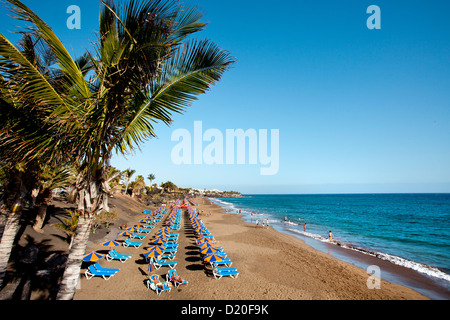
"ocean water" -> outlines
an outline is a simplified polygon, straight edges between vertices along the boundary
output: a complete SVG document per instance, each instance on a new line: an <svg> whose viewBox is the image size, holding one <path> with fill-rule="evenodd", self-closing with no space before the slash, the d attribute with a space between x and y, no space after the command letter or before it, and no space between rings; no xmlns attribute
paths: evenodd
<svg viewBox="0 0 450 320"><path fill-rule="evenodd" d="M450 283L450 194L348 194L344 195L246 195L241 198L224 198L212 200L235 213L241 212L248 221L268 219L271 226L280 231L311 238L328 243L328 232L332 231L334 239L343 247L377 257L405 267L413 269L427 276L445 283L447 288ZM306 222L306 231L303 229Z"/></svg>

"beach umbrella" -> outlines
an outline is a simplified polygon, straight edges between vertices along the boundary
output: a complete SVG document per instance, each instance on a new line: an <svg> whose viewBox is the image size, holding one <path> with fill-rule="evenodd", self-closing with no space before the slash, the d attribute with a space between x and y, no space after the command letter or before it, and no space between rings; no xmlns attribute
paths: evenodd
<svg viewBox="0 0 450 320"><path fill-rule="evenodd" d="M204 226L200 226L198 227L194 227L194 229L201 231L208 231L208 229Z"/></svg>
<svg viewBox="0 0 450 320"><path fill-rule="evenodd" d="M205 248L200 251L202 255L203 254L211 254L215 253L220 252L220 250L214 247L210 246L210 247Z"/></svg>
<svg viewBox="0 0 450 320"><path fill-rule="evenodd" d="M120 236L128 236L132 234L128 231L124 231L117 234Z"/></svg>
<svg viewBox="0 0 450 320"><path fill-rule="evenodd" d="M146 258L150 257L154 257L162 255L163 251L163 249L159 246L152 246L146 249L148 250L144 253L144 255Z"/></svg>
<svg viewBox="0 0 450 320"><path fill-rule="evenodd" d="M158 252L162 254L163 250L163 248L161 246L157 245L151 245L153 246L146 247L146 251L148 252L149 251L154 251Z"/></svg>
<svg viewBox="0 0 450 320"><path fill-rule="evenodd" d="M203 243L198 245L200 249L204 249L208 247L215 247L216 245L209 242L205 242Z"/></svg>
<svg viewBox="0 0 450 320"><path fill-rule="evenodd" d="M126 229L127 231L132 232L138 231L138 228L134 227L129 227L131 228Z"/></svg>
<svg viewBox="0 0 450 320"><path fill-rule="evenodd" d="M206 242L207 242L211 243L215 241L209 238L203 237L197 240L198 245L199 244L202 244Z"/></svg>
<svg viewBox="0 0 450 320"><path fill-rule="evenodd" d="M111 240L109 241L108 241L101 243L102 246L113 247L119 246L119 243L117 241L113 241Z"/></svg>
<svg viewBox="0 0 450 320"><path fill-rule="evenodd" d="M83 261L89 262L93 262L97 261L105 256L96 252L92 252L83 256Z"/></svg>
<svg viewBox="0 0 450 320"><path fill-rule="evenodd" d="M166 242L168 238L169 237L163 236L158 236L160 237L156 237L152 240L155 241L157 243Z"/></svg>
<svg viewBox="0 0 450 320"><path fill-rule="evenodd" d="M224 259L223 256L218 255L214 254L210 254L206 256L202 259L206 262L219 262L223 260Z"/></svg>
<svg viewBox="0 0 450 320"><path fill-rule="evenodd" d="M167 237L171 234L168 232L163 231L161 232L157 232L155 235L155 237Z"/></svg>
<svg viewBox="0 0 450 320"><path fill-rule="evenodd" d="M167 233L156 233L155 236L155 238L166 238L171 234Z"/></svg>
<svg viewBox="0 0 450 320"><path fill-rule="evenodd" d="M160 245L166 242L166 239L162 238L157 238L149 242L152 244L156 245L160 244Z"/></svg>

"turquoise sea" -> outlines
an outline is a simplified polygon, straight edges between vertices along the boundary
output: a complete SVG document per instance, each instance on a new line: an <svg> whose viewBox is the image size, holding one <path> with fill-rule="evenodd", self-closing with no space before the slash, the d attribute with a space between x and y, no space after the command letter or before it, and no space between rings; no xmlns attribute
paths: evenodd
<svg viewBox="0 0 450 320"><path fill-rule="evenodd" d="M241 213L250 223L267 219L271 226L277 230L328 244L328 232L332 231L334 240L342 247L376 257L416 271L436 281L448 289L450 285L450 194L337 194L335 195L245 195L240 198L228 198L214 199L212 200L235 213ZM303 225L306 224L306 232Z"/></svg>

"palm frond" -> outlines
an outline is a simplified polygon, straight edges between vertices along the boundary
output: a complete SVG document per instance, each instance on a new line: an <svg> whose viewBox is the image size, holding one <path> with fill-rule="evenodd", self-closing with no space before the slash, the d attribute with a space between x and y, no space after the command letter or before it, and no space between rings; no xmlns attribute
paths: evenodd
<svg viewBox="0 0 450 320"><path fill-rule="evenodd" d="M161 76L152 88L152 103L162 107L178 112L188 106L199 97L198 95L204 93L220 80L225 71L235 62L234 58L226 51L221 50L218 46L208 40L198 41L194 40L187 43L173 54L171 58L163 67L163 72Z"/></svg>
<svg viewBox="0 0 450 320"><path fill-rule="evenodd" d="M56 92L54 88L40 72L37 67L30 62L13 44L0 33L0 73L2 73L6 81L15 86L14 90L17 94L34 101L35 104L48 105L65 105L65 102L60 95Z"/></svg>
<svg viewBox="0 0 450 320"><path fill-rule="evenodd" d="M188 36L195 33L203 30L208 24L200 21L203 17L203 15L198 9L194 7L189 7L181 6L178 10L177 18L174 22L173 30L169 38L169 41L178 43L185 39Z"/></svg>
<svg viewBox="0 0 450 320"><path fill-rule="evenodd" d="M162 120L165 124L170 125L172 113L181 113L197 99L199 95L208 91L212 85L219 81L224 72L230 68L231 64L235 62L228 52L222 50L208 40L202 41L191 41L175 52L169 61L162 67L163 71L162 75L153 85L149 99L143 99L134 111L129 113L131 117L123 131L122 140L118 151L123 152L133 149L133 145L154 136L152 123Z"/></svg>
<svg viewBox="0 0 450 320"><path fill-rule="evenodd" d="M39 18L36 14L19 0L6 0L12 4L11 10L16 14L16 18L32 23L36 27L35 31L37 36L45 40L54 53L57 62L63 72L70 80L80 94L86 98L90 97L90 92L82 73L60 40L46 23Z"/></svg>

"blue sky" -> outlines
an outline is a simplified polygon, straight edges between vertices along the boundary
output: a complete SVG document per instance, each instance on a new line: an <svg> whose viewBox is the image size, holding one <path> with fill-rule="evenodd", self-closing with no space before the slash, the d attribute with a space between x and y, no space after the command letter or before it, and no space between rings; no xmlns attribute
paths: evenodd
<svg viewBox="0 0 450 320"><path fill-rule="evenodd" d="M137 153L126 158L114 157L111 164L121 169L132 168L144 176L154 172L158 183L170 180L181 187L210 188L240 191L244 193L311 193L450 192L450 44L449 1L430 1L332 0L314 1L284 0L277 2L261 0L227 1L188 0L183 2L198 6L209 25L198 37L211 39L239 60L218 85L196 102L182 115L176 115L172 127L157 125L158 138L146 142ZM264 176L260 174L261 165L174 165L170 154L177 143L170 140L176 129L186 129L194 134L194 121L202 121L203 130L217 129L225 135L226 129L279 129L279 170L276 175ZM100 2L87 0L35 1L23 1L39 14L56 32L76 56L91 46L89 41L95 41ZM81 30L68 30L66 8L74 3L81 8ZM366 25L368 6L375 4L381 8L381 30L369 30ZM1 8L0 31L13 41L14 20L4 18L7 12Z"/></svg>

